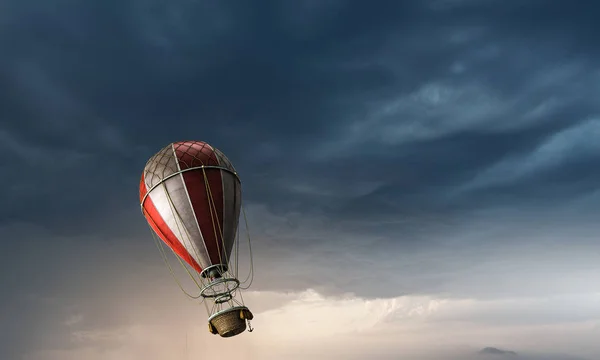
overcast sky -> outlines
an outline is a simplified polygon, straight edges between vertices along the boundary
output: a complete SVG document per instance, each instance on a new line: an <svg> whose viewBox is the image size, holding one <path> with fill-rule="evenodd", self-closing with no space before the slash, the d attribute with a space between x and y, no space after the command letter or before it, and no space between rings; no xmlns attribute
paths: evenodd
<svg viewBox="0 0 600 360"><path fill-rule="evenodd" d="M600 26L594 1L490 0L343 1L339 0L218 1L198 0L5 0L0 2L0 206L0 352L1 360L185 360L186 332L189 358L369 360L392 359L463 360L487 345L517 352L524 359L600 359L600 224L597 217L600 209ZM137 185L146 160L170 141L205 140L225 152L240 173L254 246L256 279L245 300L255 314L254 333L222 340L207 333L205 308L184 297L164 266L139 209Z"/></svg>

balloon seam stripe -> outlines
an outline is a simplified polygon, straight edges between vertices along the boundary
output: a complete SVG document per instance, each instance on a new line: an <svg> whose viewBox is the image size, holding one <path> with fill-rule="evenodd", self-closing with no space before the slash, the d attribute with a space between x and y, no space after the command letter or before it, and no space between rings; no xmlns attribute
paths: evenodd
<svg viewBox="0 0 600 360"><path fill-rule="evenodd" d="M203 166L194 167L180 170L169 175L160 180L158 183L149 188L144 196L141 201L140 204L143 213L143 206L146 199L153 189L159 186L167 180L180 174L189 171L197 170L212 169L217 169L222 170L233 174L241 184L241 180L236 172L232 171L229 169L219 166L213 166L201 165Z"/></svg>

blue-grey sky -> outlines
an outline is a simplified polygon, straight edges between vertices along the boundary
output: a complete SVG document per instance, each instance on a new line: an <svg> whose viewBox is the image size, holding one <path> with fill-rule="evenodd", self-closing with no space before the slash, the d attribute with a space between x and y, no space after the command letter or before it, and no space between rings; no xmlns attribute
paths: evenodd
<svg viewBox="0 0 600 360"><path fill-rule="evenodd" d="M248 359L388 359L402 357L448 360L466 356L485 346L504 347L532 360L543 353L561 360L600 357L600 226L596 218L600 205L600 65L598 7L593 1L493 0L344 1L340 0L237 1L171 0L6 0L0 3L0 230L0 358L8 360L129 359L180 359L187 331L194 356L222 355ZM138 206L138 181L146 160L169 142L191 139L207 141L226 153L241 175L256 263L256 280L246 302L255 311L257 331L232 340L208 337L203 308L185 300L162 263ZM224 341L236 343L223 349Z"/></svg>

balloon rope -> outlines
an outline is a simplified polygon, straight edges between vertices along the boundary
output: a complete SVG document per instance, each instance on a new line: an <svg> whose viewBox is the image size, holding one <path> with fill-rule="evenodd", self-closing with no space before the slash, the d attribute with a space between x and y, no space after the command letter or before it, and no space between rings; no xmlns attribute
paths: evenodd
<svg viewBox="0 0 600 360"><path fill-rule="evenodd" d="M202 268L201 260L202 258L199 253L199 247L193 240L179 213L176 208L170 194L167 190L165 185L165 192L169 199L172 214L177 213L177 217L174 216L175 220L179 219L184 229L187 236L187 242L193 251L194 255L196 256L195 260L199 262L197 265ZM180 162L181 161L185 164L187 168L191 168L191 164L188 164L180 159L176 163L178 172L181 179L186 196L193 214L195 222L198 228L199 234L201 237L202 231L198 222L186 184L183 175ZM177 151L173 143L171 144L174 158L178 159ZM198 272L194 271L195 276L202 282L202 280ZM182 233L179 224L179 222L175 221L176 224L180 233ZM204 247L208 256L208 250L203 242ZM203 167L204 165L201 159L197 159L202 163ZM193 255L189 252L188 250L189 255Z"/></svg>
<svg viewBox="0 0 600 360"><path fill-rule="evenodd" d="M223 264L223 260L221 252L221 245L225 245L223 240L223 232L220 225L217 212L216 207L206 172L204 168L202 168L209 205L209 208L211 216L211 220L213 225L213 229L215 238L215 242L218 250L219 259ZM222 249L225 250L225 261L227 266L229 262L227 258L226 249ZM217 230L221 236L221 244L219 244ZM215 222L215 217L217 218Z"/></svg>
<svg viewBox="0 0 600 360"><path fill-rule="evenodd" d="M223 249L225 257L225 261L228 268L227 272L231 273L229 266L229 261L227 252L225 248L223 232L218 216L218 214L208 179L205 169L203 167L203 172L205 183L206 190L208 199L215 238L219 256L219 260L223 263L223 260L221 252L221 245L223 245ZM215 307L220 311L222 307L222 303L215 303ZM219 245L217 230L218 226L218 231L221 236L221 242ZM233 298L226 302L231 306L233 306ZM215 216L217 219L215 221Z"/></svg>
<svg viewBox="0 0 600 360"><path fill-rule="evenodd" d="M192 248L197 257L199 258L196 247L192 242L191 239L192 238L187 228L183 226L183 233L181 230L180 222L183 224L183 221L181 216L174 204L174 203L166 187L166 183L163 183L165 193L167 197L174 220L177 227L178 232L183 235L184 232L187 237L187 242ZM200 289L201 287L197 281L195 276L190 272L188 267L184 265L181 258L178 255L177 258L182 265L185 269L188 274L193 280ZM196 270L194 273L199 276ZM188 250L188 254L191 255ZM199 278L200 282L202 280Z"/></svg>
<svg viewBox="0 0 600 360"><path fill-rule="evenodd" d="M167 266L171 275L183 293L184 292L189 298L196 299L200 297L200 295L194 296L188 293L183 287L180 281L176 277L172 267L169 262L163 247L158 238L158 236L150 226L153 239L160 253L163 260ZM154 221L149 215L145 217L150 220L154 225L158 229L159 229ZM178 257L180 264L187 270L189 275L189 270L184 265ZM192 278L200 290L200 285L196 282L194 276Z"/></svg>
<svg viewBox="0 0 600 360"><path fill-rule="evenodd" d="M238 220L238 228L236 229L235 248L235 278L239 278L239 264L240 242L239 219Z"/></svg>
<svg viewBox="0 0 600 360"><path fill-rule="evenodd" d="M251 285L253 281L254 277L253 255L252 251L251 240L250 236L249 231L247 216L244 205L243 207L242 205L242 211L244 219L246 229L246 233L248 242L250 261L250 270L246 279L241 283L244 284L250 279L250 282L244 287L240 286L241 289L248 289Z"/></svg>
<svg viewBox="0 0 600 360"><path fill-rule="evenodd" d="M196 247L191 244L191 237L188 231L184 225L183 232L179 223L181 220L181 216L176 208L172 199L169 193L166 188L166 184L164 182L163 185L164 191L169 201L168 200L172 214L175 219L175 224L179 233L181 234L186 233L188 242L196 252L197 251ZM174 275L174 273L170 264L166 259L166 255L159 241L158 244L159 248L162 252L161 253L170 270L171 273L182 290L186 295L193 299L198 299L202 295L194 296L185 291L178 280ZM176 255L176 257L181 266L184 268L188 275L194 282L199 289L203 288L198 282L196 278L192 273L189 268L183 261L180 256ZM149 217L153 222L157 229L158 227L154 222L154 220L150 217ZM194 272L197 276L197 272Z"/></svg>
<svg viewBox="0 0 600 360"><path fill-rule="evenodd" d="M250 257L250 263L251 269L248 274L245 280L240 283L245 284L250 279L250 283L245 287L240 287L243 289L249 288L253 281L254 276L253 263L252 249L251 244L251 240L249 235L248 226L247 216L244 208L242 205L242 209L246 228L246 233L248 241ZM207 178L205 170L203 169L207 189L207 193L210 197L209 202L212 206L211 211L211 219L213 216L213 210L215 214L217 213L214 201L214 199L210 190L210 185ZM236 252L236 261L235 268L236 266L235 276L237 279L238 275L238 262L237 255L238 257L238 252ZM219 231L222 235L222 230L219 222L217 218L217 226L219 227ZM239 251L239 237L237 241ZM213 219L213 228L215 228L214 223ZM229 259L226 259L228 263L229 263Z"/></svg>
<svg viewBox="0 0 600 360"><path fill-rule="evenodd" d="M161 254L161 256L169 269L169 271L171 275L174 279L182 292L188 296L188 298L192 299L196 299L201 298L201 294L200 293L197 295L193 295L187 292L184 288L180 281L176 277L172 267L169 262L167 258L167 255L162 244L159 242L161 241L156 239L156 235L154 235L155 240L155 244L156 244ZM204 298L202 298L202 301L204 301ZM181 265L185 267L183 264Z"/></svg>

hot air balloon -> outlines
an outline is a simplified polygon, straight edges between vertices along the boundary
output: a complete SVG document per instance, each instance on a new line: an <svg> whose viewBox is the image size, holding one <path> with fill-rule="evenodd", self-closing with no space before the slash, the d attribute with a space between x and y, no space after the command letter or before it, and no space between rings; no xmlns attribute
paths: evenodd
<svg viewBox="0 0 600 360"><path fill-rule="evenodd" d="M254 273L251 269L246 280L239 281L237 265L240 239L238 228L242 202L240 178L232 164L222 152L207 143L199 141L183 141L169 144L149 159L144 169L140 183L140 201L142 212L161 246L165 244L179 259L198 288L199 295L191 295L184 290L190 297L199 299L208 304L208 326L211 333L226 337L238 335L248 328L252 332L250 322L254 315L244 304L239 290L249 288ZM250 265L252 258L249 235L248 237Z"/></svg>

